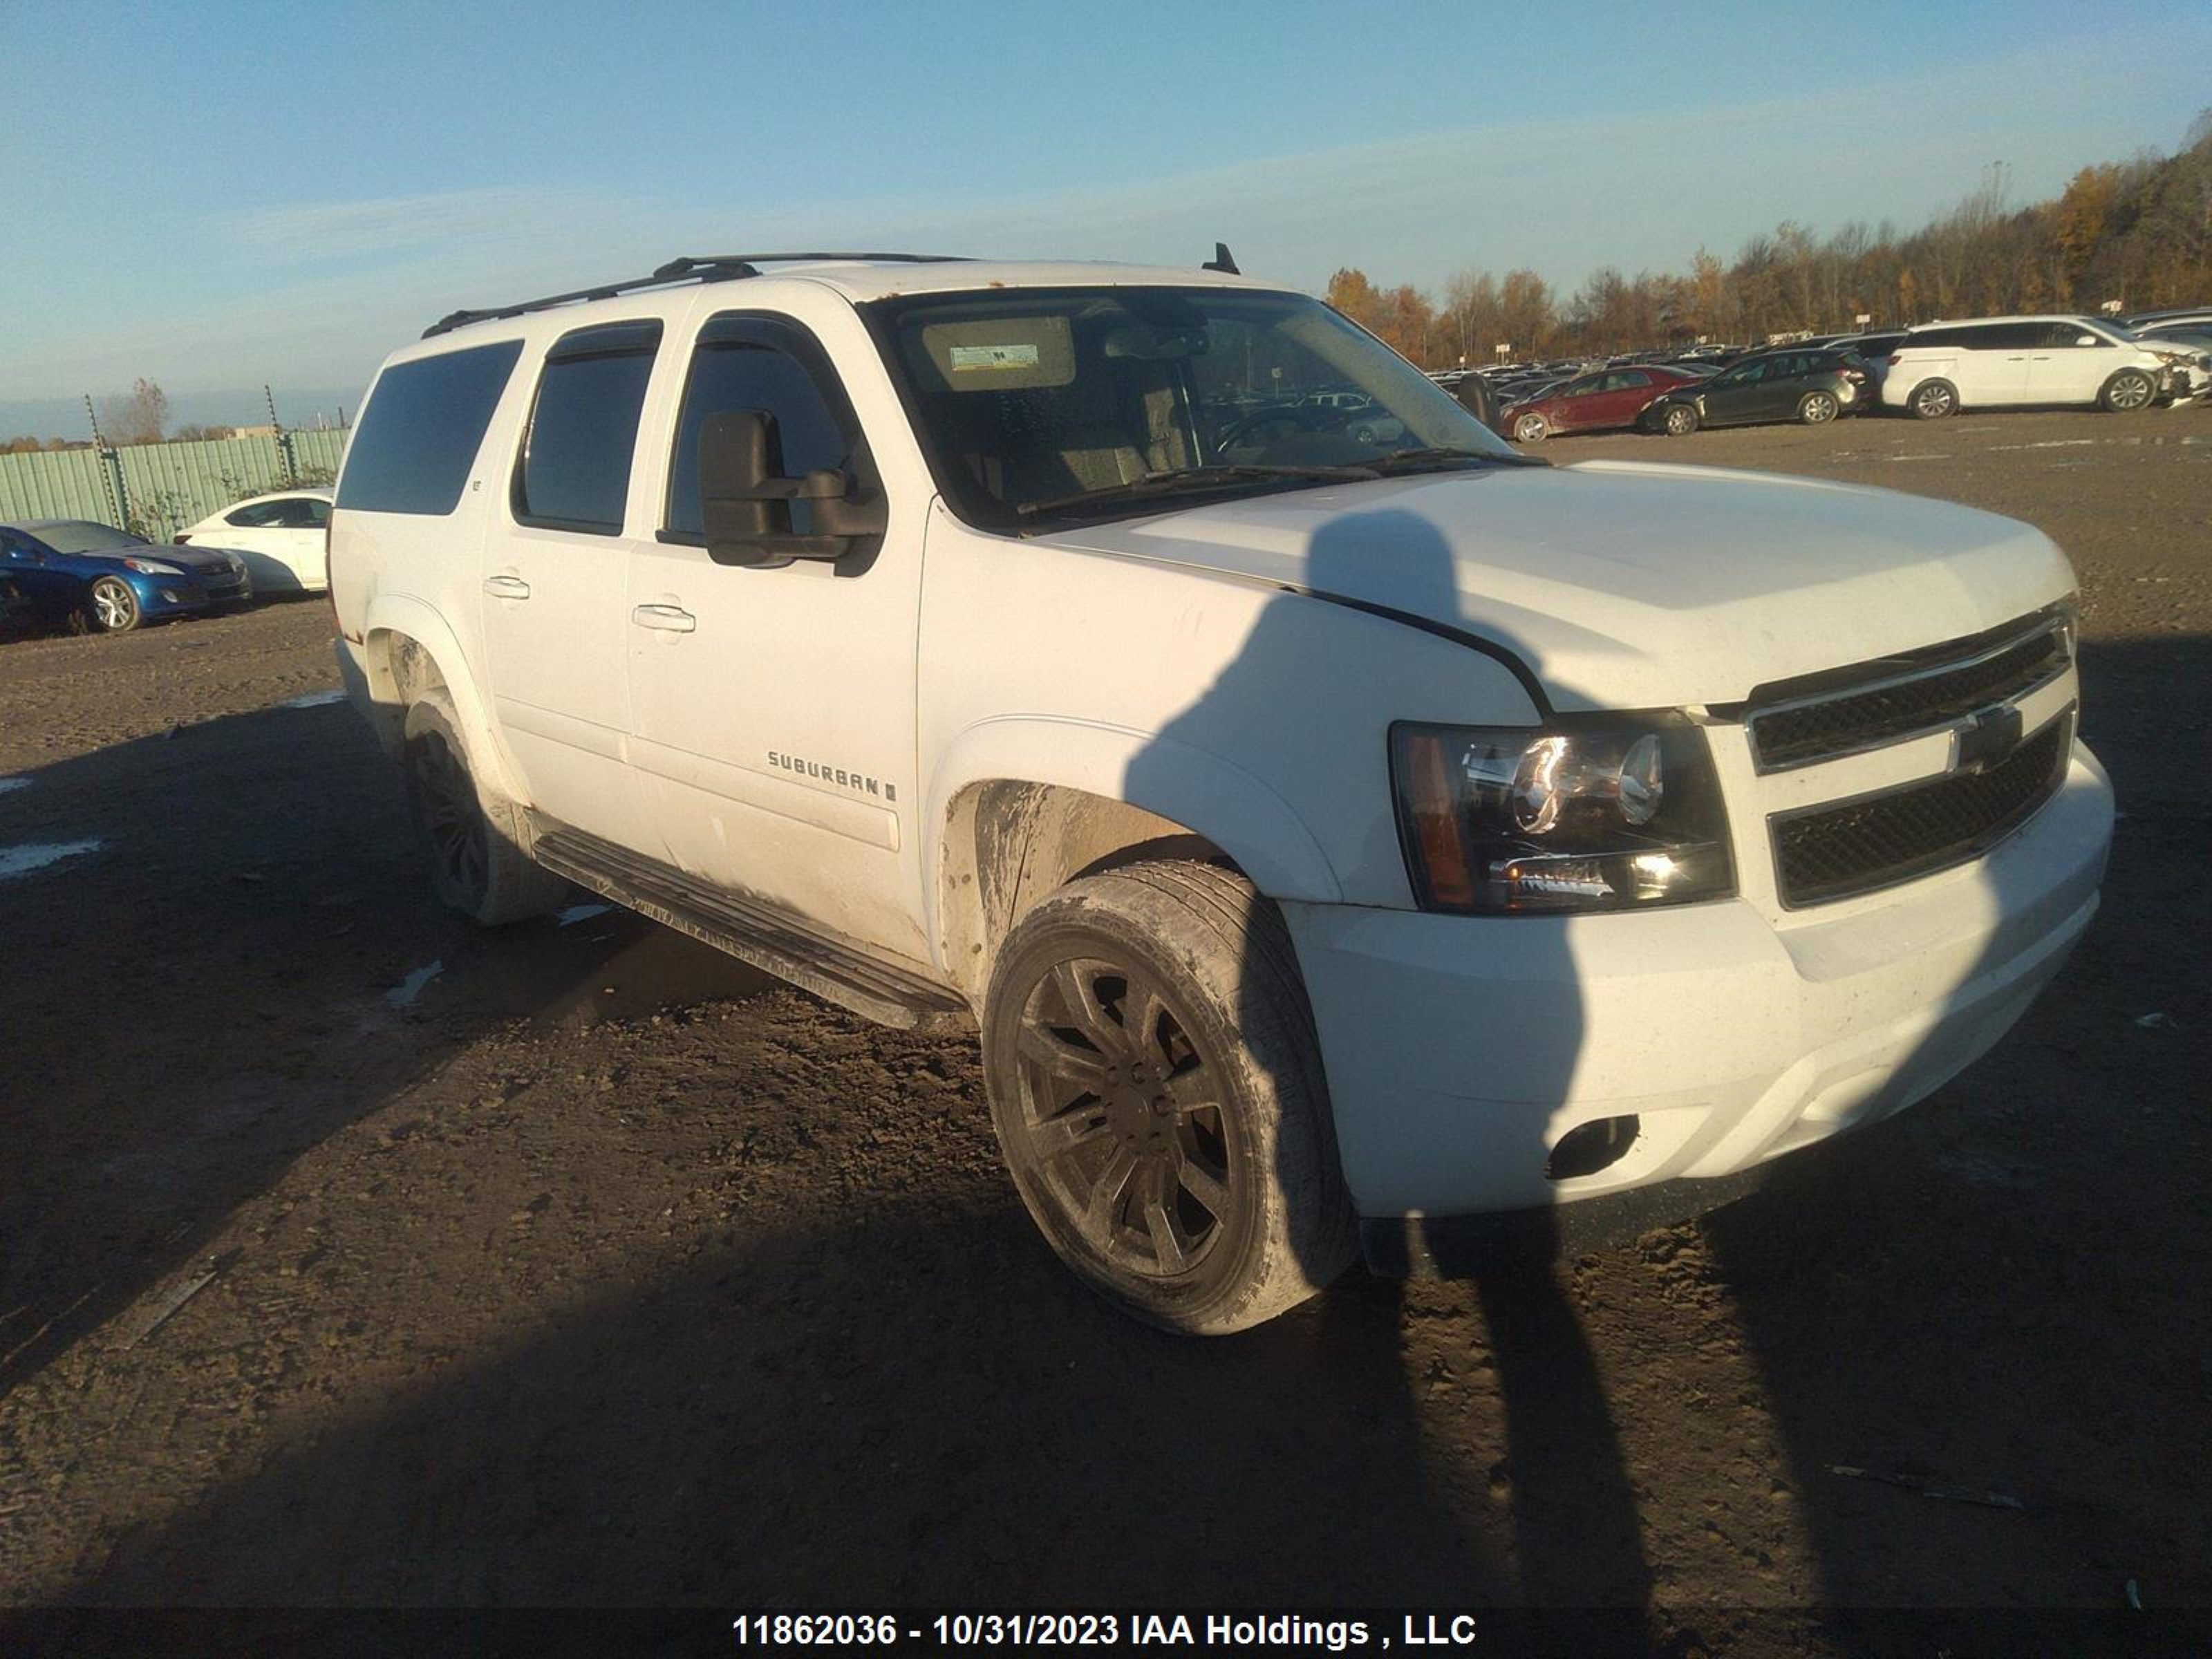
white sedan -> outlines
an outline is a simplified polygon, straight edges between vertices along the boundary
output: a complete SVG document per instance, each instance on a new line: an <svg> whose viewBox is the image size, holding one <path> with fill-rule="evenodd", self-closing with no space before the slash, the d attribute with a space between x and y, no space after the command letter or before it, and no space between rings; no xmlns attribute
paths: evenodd
<svg viewBox="0 0 2212 1659"><path fill-rule="evenodd" d="M174 538L178 544L218 547L237 552L246 560L256 593L327 591L326 533L333 495L326 489L300 489L260 495L237 502L196 524Z"/></svg>

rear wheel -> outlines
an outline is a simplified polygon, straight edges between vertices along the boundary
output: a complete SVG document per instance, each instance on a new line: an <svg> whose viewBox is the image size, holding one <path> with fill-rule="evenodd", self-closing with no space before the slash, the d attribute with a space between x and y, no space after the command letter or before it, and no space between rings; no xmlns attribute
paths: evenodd
<svg viewBox="0 0 2212 1659"><path fill-rule="evenodd" d="M2137 411L2149 406L2156 392L2156 387L2150 376L2139 369L2124 368L2113 374L2106 382L2100 394L2100 404L2107 412L2123 413Z"/></svg>
<svg viewBox="0 0 2212 1659"><path fill-rule="evenodd" d="M982 1020L985 1067L994 1126L1016 1188L1046 1241L1089 1286L1142 1320L1188 1334L1224 1334L1258 1324L1314 1294L1341 1272L1355 1253L1353 1220L1340 1172L1311 1015L1280 914L1239 877L1206 865L1156 861L1078 880L1039 904L1007 936L993 976Z"/></svg>
<svg viewBox="0 0 2212 1659"><path fill-rule="evenodd" d="M1943 418L1957 411L1959 403L1956 390L1948 381L1930 379L1916 387L1908 399L1908 407L1916 417L1923 420Z"/></svg>
<svg viewBox="0 0 2212 1659"><path fill-rule="evenodd" d="M83 615L87 630L102 634L123 634L139 627L143 617L137 595L128 582L118 577L101 576L90 584Z"/></svg>
<svg viewBox="0 0 2212 1659"><path fill-rule="evenodd" d="M1661 429L1669 435L1678 436L1692 434L1698 428L1699 418L1694 408L1686 404L1670 404L1662 410L1658 423Z"/></svg>
<svg viewBox="0 0 2212 1659"><path fill-rule="evenodd" d="M1803 423L1809 425L1826 423L1836 417L1839 406L1837 398L1828 392L1815 391L1806 394L1801 400L1797 412L1798 419Z"/></svg>
<svg viewBox="0 0 2212 1659"><path fill-rule="evenodd" d="M418 844L428 863L434 888L443 902L485 926L501 926L544 914L566 896L567 881L537 866L524 851L523 813L519 805L474 776L449 695L439 687L427 690L407 709L403 758L409 806Z"/></svg>
<svg viewBox="0 0 2212 1659"><path fill-rule="evenodd" d="M1542 415L1532 412L1517 416L1513 424L1513 436L1516 441L1526 443L1540 442L1547 435L1550 430L1547 421Z"/></svg>

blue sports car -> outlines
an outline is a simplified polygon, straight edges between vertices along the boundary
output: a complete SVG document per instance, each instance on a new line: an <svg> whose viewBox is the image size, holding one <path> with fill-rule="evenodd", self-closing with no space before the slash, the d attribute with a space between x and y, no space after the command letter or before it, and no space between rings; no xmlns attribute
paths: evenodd
<svg viewBox="0 0 2212 1659"><path fill-rule="evenodd" d="M12 580L31 614L50 620L76 622L88 631L106 634L127 633L144 622L167 619L252 599L252 585L243 560L228 550L189 546L158 546L134 535L94 521L40 520L0 524L0 574Z"/></svg>

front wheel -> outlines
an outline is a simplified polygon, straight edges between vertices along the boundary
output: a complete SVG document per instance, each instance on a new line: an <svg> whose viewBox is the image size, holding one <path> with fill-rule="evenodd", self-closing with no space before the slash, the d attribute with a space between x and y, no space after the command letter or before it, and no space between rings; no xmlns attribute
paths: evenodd
<svg viewBox="0 0 2212 1659"><path fill-rule="evenodd" d="M1698 429L1699 421L1696 410L1687 404L1668 404L1662 412L1658 422L1660 428L1668 435L1676 436L1688 435Z"/></svg>
<svg viewBox="0 0 2212 1659"><path fill-rule="evenodd" d="M1540 414L1529 413L1517 416L1513 424L1513 436L1516 441L1525 443L1540 442L1547 434L1550 429L1545 417Z"/></svg>
<svg viewBox="0 0 2212 1659"><path fill-rule="evenodd" d="M138 628L143 617L137 596L129 583L118 576L101 576L90 584L84 616L88 631L110 635L126 633Z"/></svg>
<svg viewBox="0 0 2212 1659"><path fill-rule="evenodd" d="M1817 425L1832 421L1838 414L1839 405L1835 397L1825 392L1814 392L1807 394L1800 402L1797 418L1804 424Z"/></svg>
<svg viewBox="0 0 2212 1659"><path fill-rule="evenodd" d="M1944 418L1955 412L1959 405L1956 391L1948 381L1930 380L1916 387L1908 399L1908 408L1916 418L1925 420Z"/></svg>
<svg viewBox="0 0 2212 1659"><path fill-rule="evenodd" d="M2107 412L2122 413L2136 411L2149 406L2157 390L2149 375L2138 369L2128 368L2118 371L2105 384L2099 402Z"/></svg>
<svg viewBox="0 0 2212 1659"><path fill-rule="evenodd" d="M1339 1167L1311 1013L1280 914L1238 876L1206 865L1152 861L1075 881L1039 904L1007 936L993 975L982 1019L985 1073L995 1131L1018 1194L1048 1243L1089 1286L1143 1321L1188 1334L1225 1334L1258 1324L1314 1294L1340 1273L1355 1253L1354 1222Z"/></svg>

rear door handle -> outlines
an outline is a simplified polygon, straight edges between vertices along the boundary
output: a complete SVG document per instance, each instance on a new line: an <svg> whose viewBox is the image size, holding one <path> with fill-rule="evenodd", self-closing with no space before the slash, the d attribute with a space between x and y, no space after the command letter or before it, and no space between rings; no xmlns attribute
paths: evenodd
<svg viewBox="0 0 2212 1659"><path fill-rule="evenodd" d="M485 580L483 586L486 593L496 598L509 599L526 599L531 596L532 589L527 582L517 577L507 575L494 575Z"/></svg>
<svg viewBox="0 0 2212 1659"><path fill-rule="evenodd" d="M678 606L664 605L641 605L632 609L633 623L645 628L677 633L689 633L696 630L696 617Z"/></svg>

